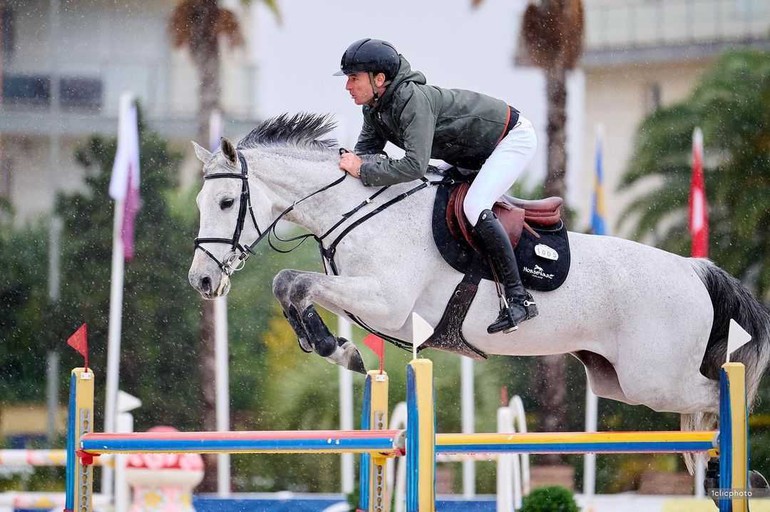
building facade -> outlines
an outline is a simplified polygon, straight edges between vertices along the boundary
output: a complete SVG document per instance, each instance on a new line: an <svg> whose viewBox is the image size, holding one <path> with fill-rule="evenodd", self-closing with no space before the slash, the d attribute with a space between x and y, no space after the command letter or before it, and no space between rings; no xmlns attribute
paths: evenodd
<svg viewBox="0 0 770 512"><path fill-rule="evenodd" d="M180 146L195 137L198 86L196 71L186 49L172 49L167 30L168 21L176 1L107 0L4 0L0 2L0 57L0 198L11 205L17 224L33 220L50 211L57 190L72 191L81 186L84 169L74 162L74 149L90 134L116 135L119 98L124 91L135 93L149 127ZM250 51L251 31L250 8L237 12L247 44L243 47L223 53L221 67L222 107L229 126L241 133L254 124L256 117L256 67Z"/></svg>
<svg viewBox="0 0 770 512"><path fill-rule="evenodd" d="M616 225L619 217L634 195L634 189L619 194L617 187L631 157L637 128L642 120L658 107L669 106L686 98L692 91L699 78L723 52L731 48L748 47L770 50L770 3L766 0L585 0L586 16L586 38L582 66L585 77L585 103L584 148L582 152L583 190L592 190L594 180L596 127L603 126L604 185L608 223L611 232L622 236L628 233L629 227ZM589 212L581 212L581 218L588 219ZM704 150L708 152L708 139Z"/></svg>

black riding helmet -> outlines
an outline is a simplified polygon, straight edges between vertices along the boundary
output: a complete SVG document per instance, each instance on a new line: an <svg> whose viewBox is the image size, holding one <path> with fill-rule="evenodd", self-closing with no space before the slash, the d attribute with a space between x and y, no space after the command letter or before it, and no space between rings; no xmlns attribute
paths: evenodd
<svg viewBox="0 0 770 512"><path fill-rule="evenodd" d="M400 58L398 52L391 43L377 39L365 38L351 44L344 53L341 59L340 70L335 76L349 75L357 72L384 73L386 80L392 80L396 75L400 66Z"/></svg>

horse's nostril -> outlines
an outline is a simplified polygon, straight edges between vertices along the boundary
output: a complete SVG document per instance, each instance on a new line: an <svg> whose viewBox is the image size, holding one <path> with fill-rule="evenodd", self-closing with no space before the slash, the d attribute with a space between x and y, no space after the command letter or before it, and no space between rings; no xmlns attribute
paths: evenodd
<svg viewBox="0 0 770 512"><path fill-rule="evenodd" d="M210 293L212 289L211 286L211 280L209 277L205 277L201 279L201 289L203 292Z"/></svg>

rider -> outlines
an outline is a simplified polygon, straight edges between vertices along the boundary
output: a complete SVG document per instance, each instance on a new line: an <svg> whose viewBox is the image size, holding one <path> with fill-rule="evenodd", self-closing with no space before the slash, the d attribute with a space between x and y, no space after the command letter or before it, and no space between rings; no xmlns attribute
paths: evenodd
<svg viewBox="0 0 770 512"><path fill-rule="evenodd" d="M487 328L489 333L514 331L520 322L535 317L538 312L532 297L522 285L512 245L505 230L491 209L495 201L508 190L534 155L537 141L532 124L504 101L472 91L441 88L427 84L424 74L412 70L408 61L387 41L367 38L353 42L342 55L340 70L336 75L347 75L346 88L355 103L362 106L364 122L354 152L341 154L339 168L361 180L365 186L382 186L419 179L426 173L430 159L435 158L477 174L468 191L463 205L464 213L492 263L505 292L499 317ZM402 159L389 158L381 153L388 141L406 151ZM379 158L365 162L357 155L380 154Z"/></svg>

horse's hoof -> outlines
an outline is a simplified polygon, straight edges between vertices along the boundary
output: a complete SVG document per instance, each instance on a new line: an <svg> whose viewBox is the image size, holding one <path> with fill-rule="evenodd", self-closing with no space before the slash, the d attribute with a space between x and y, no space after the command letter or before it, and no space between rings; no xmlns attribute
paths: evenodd
<svg viewBox="0 0 770 512"><path fill-rule="evenodd" d="M310 344L306 339L302 337L298 337L297 341L300 348L303 352L307 353L311 353L313 352L313 348Z"/></svg>
<svg viewBox="0 0 770 512"><path fill-rule="evenodd" d="M343 338L339 338L339 346L344 350L344 359L346 362L345 367L349 370L366 375L367 371L359 350L358 349L355 344Z"/></svg>

